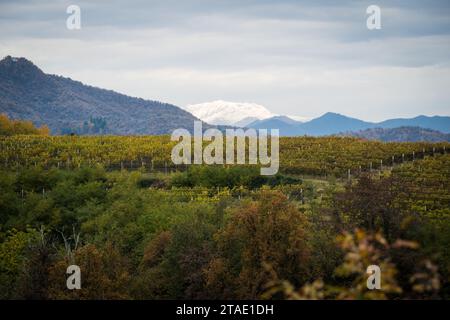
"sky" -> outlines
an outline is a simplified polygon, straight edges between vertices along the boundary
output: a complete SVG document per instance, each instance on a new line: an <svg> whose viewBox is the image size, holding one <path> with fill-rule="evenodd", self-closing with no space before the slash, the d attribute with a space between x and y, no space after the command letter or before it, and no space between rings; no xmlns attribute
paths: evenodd
<svg viewBox="0 0 450 320"><path fill-rule="evenodd" d="M229 0L225 1L199 0L130 1L114 0L65 1L33 0L10 1L0 0L0 56L13 56L24 57L32 61L45 72L65 76L91 85L114 90L128 95L167 102L182 106L216 100L258 103L277 114L285 114L312 118L327 112L334 112L370 121L379 121L390 118L424 115L450 115L450 0L356 1ZM81 8L81 30L70 30L66 28L67 7L73 4ZM378 5L381 10L381 30L369 30L366 25L367 16L366 10L369 5Z"/></svg>

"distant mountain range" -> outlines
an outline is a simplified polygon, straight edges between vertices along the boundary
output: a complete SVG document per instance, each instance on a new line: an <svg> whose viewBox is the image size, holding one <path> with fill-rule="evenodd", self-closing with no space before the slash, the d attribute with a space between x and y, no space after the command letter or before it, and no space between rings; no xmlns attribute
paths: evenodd
<svg viewBox="0 0 450 320"><path fill-rule="evenodd" d="M372 140L378 140L386 142L401 142L405 141L414 142L424 141L431 142L444 142L442 141L450 142L450 134L434 130L417 127L399 127L395 128L376 128L366 129L361 131L355 132L348 132L339 135L346 136L352 136L365 139Z"/></svg>
<svg viewBox="0 0 450 320"><path fill-rule="evenodd" d="M46 74L30 61L24 58L14 58L9 56L0 61L0 113L6 113L10 118L31 120L37 127L47 123L53 134L69 133L71 132L85 134L117 134L121 135L142 134L168 134L177 128L192 128L194 120L199 120L191 114L171 104L131 97L109 90L92 87L70 79L59 76Z"/></svg>
<svg viewBox="0 0 450 320"><path fill-rule="evenodd" d="M238 127L242 127L260 129L280 129L280 136L293 136L304 135L319 136L340 134L344 132L349 133L357 133L364 130L377 128L388 129L402 127L417 127L425 129L436 130L445 133L450 133L450 117L432 116L434 117L420 116L409 119L391 119L376 123L369 122L335 113L329 112L317 118L305 122L307 118L279 115L274 114L262 105L251 103L241 103L218 100L210 102L186 106L185 109L204 121L216 125L228 125ZM427 138L434 139L438 136L432 135L425 135L421 138ZM387 130L385 134L392 135L396 133L400 134L400 131L393 131L389 134ZM411 139L415 139L416 134L411 134ZM439 139L446 139L442 135ZM405 139L407 135L401 135ZM391 137L393 142L396 139ZM298 121L299 118L303 121Z"/></svg>
<svg viewBox="0 0 450 320"><path fill-rule="evenodd" d="M343 132L355 132L368 129L378 128L389 129L399 127L417 127L439 131L445 133L450 133L450 117L440 116L434 116L430 117L422 115L411 119L392 119L376 123L368 122L338 114L329 112L319 117L307 122L302 122L296 121L287 117L282 117L278 116L262 120L255 121L247 125L248 128L253 128L257 129L264 128L268 128L280 129L280 136L288 136L307 135L318 136L339 134Z"/></svg>
<svg viewBox="0 0 450 320"><path fill-rule="evenodd" d="M200 119L212 125L225 125L237 127L245 127L251 123L260 120L268 119L274 117L283 117L288 123L290 118L293 122L310 120L308 118L299 116L282 116L273 113L264 106L254 103L238 102L234 102L219 100L214 101L197 104L192 104L184 107L184 109Z"/></svg>
<svg viewBox="0 0 450 320"><path fill-rule="evenodd" d="M439 131L445 134L450 134L450 117L436 116L431 117L421 116L410 119L392 119L376 123L361 120L330 112L309 121L302 122L287 116L275 115L263 106L252 103L238 103L219 100L201 104L186 106L185 110L170 104L127 96L116 92L85 85L80 82L59 76L46 74L26 58L14 58L9 56L0 61L0 113L4 113L13 119L31 120L36 126L48 125L53 134L75 133L80 134L116 134L120 135L169 134L176 128L192 129L194 121L201 119L204 123L203 128L232 126L262 129L279 129L282 136L310 135L315 136L347 134L370 139L375 138L388 141L400 141L416 139L447 139L445 135L440 135L435 132L423 130L419 132L417 128ZM418 127L414 129L382 130L374 128L389 129L400 127Z"/></svg>

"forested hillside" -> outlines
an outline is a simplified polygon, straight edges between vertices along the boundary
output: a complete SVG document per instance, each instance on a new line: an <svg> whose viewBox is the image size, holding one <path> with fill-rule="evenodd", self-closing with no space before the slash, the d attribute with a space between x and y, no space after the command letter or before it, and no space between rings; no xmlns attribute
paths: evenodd
<svg viewBox="0 0 450 320"><path fill-rule="evenodd" d="M443 133L435 130L428 129L417 127L399 127L390 129L382 128L376 128L363 130L361 131L344 133L341 135L346 136L352 136L372 140L378 140L386 142L399 142L406 141L415 142L419 141L436 142L444 142L442 141L450 142L450 134Z"/></svg>
<svg viewBox="0 0 450 320"><path fill-rule="evenodd" d="M77 81L59 76L46 74L30 61L24 58L14 58L9 56L0 61L0 113L4 113L13 119L22 119L31 121L38 126L47 125L53 134L66 134L70 133L83 134L118 134L122 135L137 134L168 134L177 128L184 128L191 129L196 118L189 113L171 104L131 97L112 91L89 86ZM93 130L89 130L88 126L94 127L97 123L97 127Z"/></svg>

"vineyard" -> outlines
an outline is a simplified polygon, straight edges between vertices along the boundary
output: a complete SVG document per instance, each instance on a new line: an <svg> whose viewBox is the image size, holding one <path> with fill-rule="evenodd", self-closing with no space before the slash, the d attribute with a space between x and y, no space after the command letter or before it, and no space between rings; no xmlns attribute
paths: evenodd
<svg viewBox="0 0 450 320"><path fill-rule="evenodd" d="M113 136L36 136L15 135L0 138L0 297L7 299L266 299L274 298L299 299L425 299L450 297L450 144L443 143L385 143L338 137L301 137L280 139L280 172L274 176L262 176L256 166L206 165L174 166L170 160L173 143L168 136L117 137ZM369 292L366 287L366 265L380 265L386 290ZM66 267L75 262L83 271L83 290L71 291L66 290Z"/></svg>
<svg viewBox="0 0 450 320"><path fill-rule="evenodd" d="M7 168L15 168L37 166L45 168L75 168L83 166L93 166L100 165L110 170L143 168L148 171L158 171L183 170L187 167L183 165L175 166L170 159L171 150L175 143L170 141L169 136L137 136L129 137L107 136L12 136L0 138L0 166ZM337 177L347 176L349 172L353 174L365 171L369 171L421 158L438 153L446 153L450 147L449 143L386 143L371 141L366 141L353 138L331 137L318 138L306 137L297 137L293 138L280 138L280 168L284 173L320 176L333 175Z"/></svg>
<svg viewBox="0 0 450 320"><path fill-rule="evenodd" d="M423 160L409 163L396 168L392 172L393 175L408 185L409 198L414 204L414 210L420 214L436 220L450 220L450 155L447 154L434 157L429 157Z"/></svg>

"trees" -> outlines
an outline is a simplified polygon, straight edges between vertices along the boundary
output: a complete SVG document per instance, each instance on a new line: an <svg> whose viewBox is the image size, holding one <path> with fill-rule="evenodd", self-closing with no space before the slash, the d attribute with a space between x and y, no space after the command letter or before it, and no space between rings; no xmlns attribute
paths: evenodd
<svg viewBox="0 0 450 320"><path fill-rule="evenodd" d="M24 258L26 254L27 248L30 243L38 239L37 232L34 230L30 229L26 231L20 231L13 229L6 233L6 239L0 243L0 299L6 299L17 298L19 284L19 280L22 275L22 266Z"/></svg>
<svg viewBox="0 0 450 320"><path fill-rule="evenodd" d="M290 281L277 279L269 282L269 287L263 296L269 298L281 293L283 298L296 300L307 299L343 299L347 300L362 299L385 299L402 297L411 299L424 298L435 298L440 288L440 276L435 265L429 260L420 255L416 255L415 268L410 270L406 269L399 263L398 258L401 253L414 251L420 246L415 242L398 239L391 243L384 238L381 233L368 233L361 229L357 229L352 232L345 232L337 237L337 244L344 254L343 262L335 268L334 273L338 280L333 283L326 283L322 279L318 279L297 289ZM382 290L368 290L368 271L372 272L369 267L374 267L383 272L379 274Z"/></svg>
<svg viewBox="0 0 450 320"><path fill-rule="evenodd" d="M73 252L73 262L65 255L60 255L49 269L48 290L48 299L94 299L98 300L109 299L128 299L128 284L130 280L128 269L127 261L111 243L107 243L104 248L100 250L93 244L84 245ZM66 283L67 276L66 271L67 267L72 264L79 265L81 272L81 283L82 289L78 290L67 290Z"/></svg>
<svg viewBox="0 0 450 320"><path fill-rule="evenodd" d="M206 274L207 280L207 288L219 298L257 299L263 291L268 278L276 274L297 284L303 283L307 278L308 273L307 266L309 255L305 232L306 221L300 212L288 202L285 196L278 192L262 191L257 201L250 201L236 208L231 214L224 228L215 235L217 246L216 257L210 261Z"/></svg>
<svg viewBox="0 0 450 320"><path fill-rule="evenodd" d="M383 234L389 239L394 239L400 236L400 232L401 224L407 217L411 219L415 216L413 212L407 210L407 204L403 202L401 196L408 192L407 182L396 177L389 177L379 180L368 175L364 175L358 179L357 183L347 184L345 192L339 193L333 202L333 207L340 212L342 220L348 221L347 225L349 229L360 228L373 232L377 232L383 230Z"/></svg>
<svg viewBox="0 0 450 320"><path fill-rule="evenodd" d="M5 136L18 135L22 134L33 135L43 135L48 136L50 133L49 127L45 125L39 128L36 128L31 121L17 120L10 120L6 114L0 114L0 136L4 135Z"/></svg>
<svg viewBox="0 0 450 320"><path fill-rule="evenodd" d="M185 218L172 227L170 231L163 231L158 234L146 245L143 258L139 267L139 273L135 282L134 290L138 297L144 297L158 299L206 299L210 298L204 287L204 271L213 253L213 235L217 229L215 214L207 206L185 207Z"/></svg>

